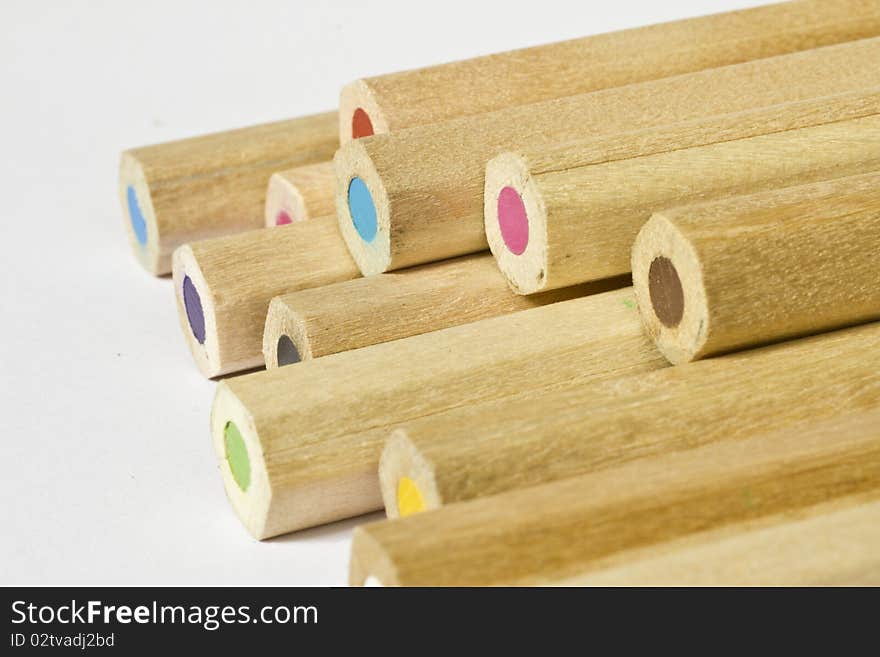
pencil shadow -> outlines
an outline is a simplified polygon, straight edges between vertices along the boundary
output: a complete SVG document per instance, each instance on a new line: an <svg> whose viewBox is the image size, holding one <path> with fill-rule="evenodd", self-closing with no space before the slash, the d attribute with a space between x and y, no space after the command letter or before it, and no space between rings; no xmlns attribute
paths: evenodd
<svg viewBox="0 0 880 657"><path fill-rule="evenodd" d="M226 379L233 378L248 374L267 370L263 365L258 367L252 368L228 373L209 378L211 381L218 382L222 381Z"/></svg>
<svg viewBox="0 0 880 657"><path fill-rule="evenodd" d="M382 511L378 511L353 518L342 520L276 537L265 540L264 542L272 544L277 543L286 543L328 537L344 532L351 532L356 526L385 519L387 515Z"/></svg>

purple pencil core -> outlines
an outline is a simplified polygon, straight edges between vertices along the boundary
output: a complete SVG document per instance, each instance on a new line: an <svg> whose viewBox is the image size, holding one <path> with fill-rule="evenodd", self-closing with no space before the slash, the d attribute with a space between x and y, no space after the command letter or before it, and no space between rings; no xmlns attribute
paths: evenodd
<svg viewBox="0 0 880 657"><path fill-rule="evenodd" d="M194 336L200 344L204 344L205 338L205 323L204 314L200 297L196 289L189 276L185 276L183 283L183 299L189 325Z"/></svg>

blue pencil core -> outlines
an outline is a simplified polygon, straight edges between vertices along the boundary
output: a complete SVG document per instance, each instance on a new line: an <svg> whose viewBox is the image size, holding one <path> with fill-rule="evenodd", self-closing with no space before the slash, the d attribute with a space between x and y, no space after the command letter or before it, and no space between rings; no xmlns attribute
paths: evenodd
<svg viewBox="0 0 880 657"><path fill-rule="evenodd" d="M129 215L131 224L137 240L141 245L145 245L147 241L147 227L143 214L139 205L136 192L133 186L129 185L126 190Z"/></svg>
<svg viewBox="0 0 880 657"><path fill-rule="evenodd" d="M205 330L205 319L200 296L189 276L185 276L183 283L183 296L184 304L189 325L194 336L200 344L204 344L206 335Z"/></svg>
<svg viewBox="0 0 880 657"><path fill-rule="evenodd" d="M361 238L368 243L374 240L378 229L376 209L371 195L364 181L359 177L355 177L350 181L348 191L348 202L350 214L355 228Z"/></svg>

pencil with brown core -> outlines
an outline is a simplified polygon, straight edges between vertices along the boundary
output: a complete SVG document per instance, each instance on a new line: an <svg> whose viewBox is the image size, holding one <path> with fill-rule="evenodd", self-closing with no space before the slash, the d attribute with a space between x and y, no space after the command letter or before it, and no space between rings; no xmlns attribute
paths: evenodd
<svg viewBox="0 0 880 657"><path fill-rule="evenodd" d="M209 378L262 366L263 360L261 349L263 328L270 301L274 296L295 290L327 285L359 276L357 268L351 259L339 234L335 218L325 217L295 224L284 230L259 229L245 233L196 242L182 246L174 254L173 278L180 322L186 341L201 372Z"/></svg>
<svg viewBox="0 0 880 657"><path fill-rule="evenodd" d="M619 86L880 35L880 10L873 0L814 0L805 2L777 4L598 35L376 77L357 80L343 88L340 99L339 130L341 144L357 138L498 110L506 107L533 103Z"/></svg>
<svg viewBox="0 0 880 657"><path fill-rule="evenodd" d="M350 569L351 584L362 584L368 576L386 585L497 585L562 584L613 568L624 568L646 557L665 554L673 541L691 538L721 540L811 514L853 508L853 504L880 501L880 403L875 384L874 400L860 412L853 403L829 411L823 420L807 414L796 420L757 427L733 439L638 461L604 471L452 505L421 514L364 525L355 530ZM822 579L849 574L847 566L829 558L812 576ZM875 544L852 550L860 563L877 549ZM803 561L803 545L789 546L788 556ZM676 439L688 442L686 425L680 425ZM625 443L625 433L618 433L618 445ZM582 438L587 443L593 438L587 431ZM735 425L733 416L722 424Z"/></svg>
<svg viewBox="0 0 880 657"><path fill-rule="evenodd" d="M483 192L487 161L504 150L540 148L590 136L605 138L605 151L620 153L620 133L768 107L880 87L880 39L871 39L559 99L353 141L339 149L335 157L337 212L344 238L363 273L368 275L485 250L487 244L483 221ZM784 122L777 108L738 126L740 135L830 120L826 106L815 102ZM715 123L698 131L705 141L717 141ZM676 132L666 138L675 146L681 135ZM859 116L858 102L850 100L851 112ZM640 153L631 144L629 158ZM845 101L827 102L832 109Z"/></svg>
<svg viewBox="0 0 880 657"><path fill-rule="evenodd" d="M534 155L502 154L490 161L486 168L485 229L492 252L513 289L526 295L630 271L632 241L652 212L678 205L803 184L864 172L880 166L880 93L807 102L719 118L715 123L722 131L709 130L692 139L687 126L671 126L647 135L630 135L633 156L621 159L595 155L592 141L575 142ZM821 109L817 115L802 113L805 105ZM652 140L662 133L670 137L661 146ZM652 142L646 148L641 145L646 138Z"/></svg>
<svg viewBox="0 0 880 657"><path fill-rule="evenodd" d="M477 402L540 389L581 385L589 381L648 371L667 364L643 333L631 288L554 304L325 357L291 367L284 367L225 380L219 384L212 410L212 435L225 488L233 509L253 536L265 538L379 509L383 506L376 474L380 450L392 429L409 420Z"/></svg>
<svg viewBox="0 0 880 657"><path fill-rule="evenodd" d="M480 254L381 275L356 279L328 286L299 291L272 299L264 329L263 352L267 369L434 331L582 296L586 296L630 285L628 276L526 297L511 292L490 255Z"/></svg>
<svg viewBox="0 0 880 657"><path fill-rule="evenodd" d="M725 440L741 439L803 421L819 421L835 413L865 410L880 405L880 379L875 375L880 362L880 325L876 323L689 364L614 381L477 404L405 423L389 440L380 459L380 480L386 510L391 517L457 502L598 471L630 460ZM421 504L409 503L416 496Z"/></svg>
<svg viewBox="0 0 880 657"><path fill-rule="evenodd" d="M833 503L830 510L823 505L798 512L794 520L790 514L782 514L776 522L767 522L765 526L699 534L692 539L654 547L652 552L636 558L633 563L626 563L555 583L570 586L880 586L880 521L880 501L865 501L862 496Z"/></svg>
<svg viewBox="0 0 880 657"><path fill-rule="evenodd" d="M265 211L265 225L269 227L280 226L317 217L329 216L335 214L335 202L334 193L335 177L332 161L298 167L275 173L270 177L266 194Z"/></svg>
<svg viewBox="0 0 880 657"><path fill-rule="evenodd" d="M330 160L338 147L337 112L317 115L223 132L128 150L122 153L119 176L119 191L131 244L141 264L154 275L171 273L173 250L183 243L259 228L263 225L266 183L272 173L280 169Z"/></svg>
<svg viewBox="0 0 880 657"><path fill-rule="evenodd" d="M686 207L655 213L640 231L631 254L635 288L646 329L664 354L673 364L788 338L880 319L880 287L876 273L877 247L880 242L880 171L867 174Z"/></svg>

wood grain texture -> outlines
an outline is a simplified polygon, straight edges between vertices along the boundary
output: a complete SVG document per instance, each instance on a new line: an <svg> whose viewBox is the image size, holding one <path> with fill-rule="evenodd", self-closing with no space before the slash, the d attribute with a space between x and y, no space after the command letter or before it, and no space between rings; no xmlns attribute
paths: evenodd
<svg viewBox="0 0 880 657"><path fill-rule="evenodd" d="M170 273L172 254L175 248L184 243L262 227L267 182L272 173L290 167L330 160L338 147L337 112L330 112L306 117L223 132L128 150L122 153L119 177L119 191L131 243L137 257L147 270L158 275ZM146 223L146 244L140 244L131 228L127 192L129 185L134 189Z"/></svg>
<svg viewBox="0 0 880 657"><path fill-rule="evenodd" d="M452 503L594 472L648 455L672 452L715 442L737 440L807 421L820 421L834 414L880 408L880 379L875 375L880 362L880 324L874 323L754 350L691 363L617 380L473 405L405 423L388 442L379 462L383 499L390 516L396 514L397 483L406 476L416 484L428 509Z"/></svg>
<svg viewBox="0 0 880 657"><path fill-rule="evenodd" d="M793 521L816 506L880 500L880 397L875 389L874 403L859 411L852 405L831 409L824 419L805 414L782 430L769 424L764 428L737 434L738 438L652 458L644 455L633 463L587 475L453 505L411 516L365 525L354 531L350 574L353 585L372 575L385 585L471 585L559 583L664 551L663 544L695 534L729 527L731 535L777 521L782 514ZM806 566L811 545L790 547L788 555ZM839 573L841 564L832 559L824 564L823 573ZM641 432L647 440L663 440L646 425ZM692 430L680 423L678 436L683 439ZM591 432L586 428L580 440L593 442ZM857 339L852 332L845 340Z"/></svg>
<svg viewBox="0 0 880 657"><path fill-rule="evenodd" d="M269 179L265 204L265 226L272 227L279 225L279 215L283 212L293 223L312 218L332 215L335 211L334 183L335 177L332 161L328 161L302 166L274 173Z"/></svg>
<svg viewBox="0 0 880 657"><path fill-rule="evenodd" d="M362 272L367 275L480 251L487 248L483 219L483 192L486 161L506 150L544 147L590 136L610 139L611 135L724 114L880 87L880 39L870 39L569 97L352 141L339 149L335 157L337 211L342 232ZM354 227L347 206L348 184L354 177L361 177L371 194L377 211L378 233L371 242L363 242Z"/></svg>
<svg viewBox="0 0 880 657"><path fill-rule="evenodd" d="M173 278L181 327L193 357L203 374L212 377L262 366L262 333L270 301L274 296L295 290L326 285L360 276L342 241L334 217L325 217L295 224L276 230L263 228L245 233L196 242L180 247L174 254ZM205 340L200 344L191 329L183 297L184 277L190 277L200 298L205 320Z"/></svg>
<svg viewBox="0 0 880 657"><path fill-rule="evenodd" d="M263 355L268 368L278 367L278 340L285 335L292 341L302 361L426 333L582 296L586 296L629 285L629 277L622 277L528 297L512 294L490 255L480 254L381 275L356 279L318 288L299 291L273 299L268 312L263 339Z"/></svg>
<svg viewBox="0 0 880 657"><path fill-rule="evenodd" d="M575 299L275 369L226 380L219 384L212 411L212 431L223 480L233 508L252 535L264 538L378 509L382 506L377 477L377 463L382 446L392 429L404 422L465 405L528 391L582 385L586 382L651 370L667 364L642 331L630 288ZM223 432L228 421L234 421L241 432L250 458L253 484L244 492L235 483L225 459Z"/></svg>
<svg viewBox="0 0 880 657"><path fill-rule="evenodd" d="M880 319L880 276L877 272L877 246L880 242L880 171L872 173L669 210L655 213L638 234L632 254L635 288L645 327L666 357L675 363L873 320ZM681 311L670 317L667 311L669 294L682 301ZM658 267L665 262L673 267L666 276L658 275Z"/></svg>
<svg viewBox="0 0 880 657"><path fill-rule="evenodd" d="M880 35L880 7L875 0L819 0L779 4L684 20L560 42L360 80L344 87L340 97L339 131L341 144L352 139L352 118L357 107L366 111L377 134L491 111L660 78Z"/></svg>
<svg viewBox="0 0 880 657"><path fill-rule="evenodd" d="M848 94L714 118L702 123L665 126L654 131L626 135L618 145L618 155L597 154L592 139L550 148L544 153L498 155L486 166L485 229L492 252L513 288L525 295L630 271L631 246L639 230L652 213L672 206L747 194L863 172L880 166L878 147L880 116L880 88L863 93ZM510 185L520 193L528 213L529 244L520 256L507 249L499 229L497 201L500 191Z"/></svg>
<svg viewBox="0 0 880 657"><path fill-rule="evenodd" d="M721 532L705 532L668 545L656 546L640 555L627 555L620 565L559 581L553 584L572 586L879 586L880 580L880 501L866 501L859 497L839 501L831 511L823 505L805 510L793 520L788 513L758 528L733 527Z"/></svg>

